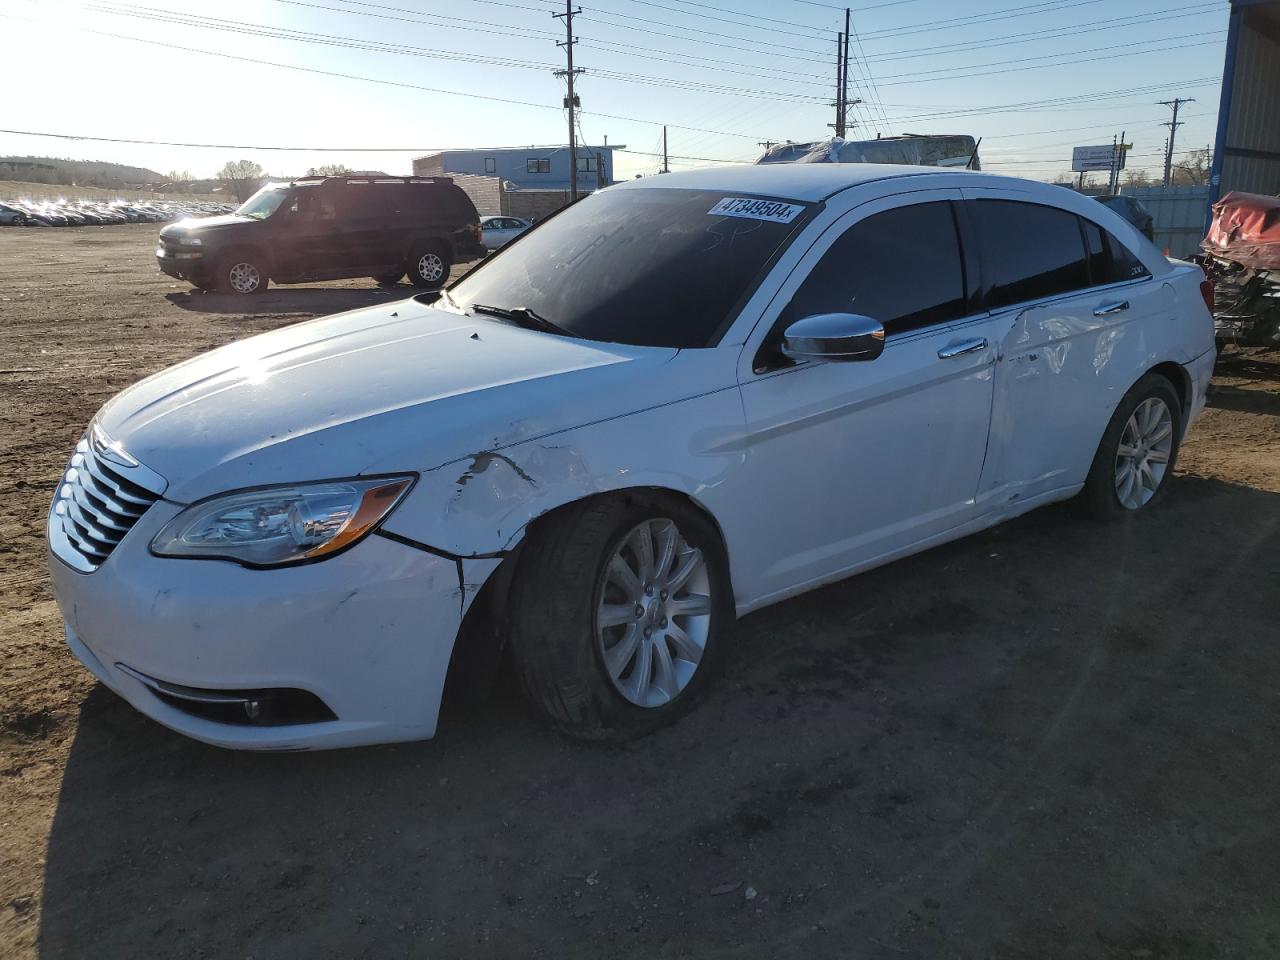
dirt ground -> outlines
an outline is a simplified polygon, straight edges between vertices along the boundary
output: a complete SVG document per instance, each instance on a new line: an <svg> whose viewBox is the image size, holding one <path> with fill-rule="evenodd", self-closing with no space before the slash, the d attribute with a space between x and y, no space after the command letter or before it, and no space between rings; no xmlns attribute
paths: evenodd
<svg viewBox="0 0 1280 960"><path fill-rule="evenodd" d="M276 290L251 302L197 293L158 274L152 260L155 226L0 231L0 663L0 955L7 957L434 957L1107 958L1179 960L1280 957L1280 763L1280 353L1234 352L1221 363L1211 406L1184 448L1177 481L1163 505L1136 524L1097 526L1060 506L752 615L736 626L730 667L695 713L662 733L620 748L573 743L541 727L511 692L448 709L434 742L319 754L259 755L220 751L167 732L97 685L66 650L44 570L43 521L54 484L84 424L107 397L142 376L211 346L312 316L409 295L355 282Z"/></svg>

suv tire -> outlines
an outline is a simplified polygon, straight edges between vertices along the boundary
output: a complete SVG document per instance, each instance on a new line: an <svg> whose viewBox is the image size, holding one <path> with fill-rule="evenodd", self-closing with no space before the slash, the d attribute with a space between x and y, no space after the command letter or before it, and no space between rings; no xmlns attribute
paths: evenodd
<svg viewBox="0 0 1280 960"><path fill-rule="evenodd" d="M416 287L427 289L439 289L447 282L451 266L449 254L439 245L425 245L418 248L410 258L407 271L411 282Z"/></svg>
<svg viewBox="0 0 1280 960"><path fill-rule="evenodd" d="M268 276L261 256L251 251L234 251L220 260L216 276L216 288L221 292L242 295L247 295L264 292L268 286Z"/></svg>

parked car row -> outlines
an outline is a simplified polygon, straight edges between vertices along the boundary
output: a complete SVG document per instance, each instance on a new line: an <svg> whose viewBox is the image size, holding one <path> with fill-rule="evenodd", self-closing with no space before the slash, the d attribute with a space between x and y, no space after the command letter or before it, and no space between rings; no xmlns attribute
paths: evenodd
<svg viewBox="0 0 1280 960"><path fill-rule="evenodd" d="M51 200L0 200L0 226L74 226L161 222L229 213L234 208L226 204L211 202L143 201L129 202L118 200L111 201L80 199L52 201Z"/></svg>

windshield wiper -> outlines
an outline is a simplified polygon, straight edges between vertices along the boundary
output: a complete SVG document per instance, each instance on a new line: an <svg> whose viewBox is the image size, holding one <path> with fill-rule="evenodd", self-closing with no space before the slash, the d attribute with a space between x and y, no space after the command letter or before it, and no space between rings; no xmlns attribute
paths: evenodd
<svg viewBox="0 0 1280 960"><path fill-rule="evenodd" d="M470 311L494 316L511 321L522 327L562 336L577 337L572 332L543 317L528 307L519 306L507 308L474 303L470 305Z"/></svg>

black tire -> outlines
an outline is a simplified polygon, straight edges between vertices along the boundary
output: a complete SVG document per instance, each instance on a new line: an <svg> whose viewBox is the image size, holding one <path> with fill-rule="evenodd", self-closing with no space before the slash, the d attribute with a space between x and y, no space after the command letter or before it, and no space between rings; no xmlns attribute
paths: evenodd
<svg viewBox="0 0 1280 960"><path fill-rule="evenodd" d="M391 287L397 285L405 274L402 273L394 275L390 275L376 276L371 278L379 287Z"/></svg>
<svg viewBox="0 0 1280 960"><path fill-rule="evenodd" d="M1157 373L1149 373L1139 380L1121 399L1104 433L1079 499L1079 504L1088 515L1100 520L1114 520L1129 517L1151 507L1164 496L1174 472L1183 428L1183 414L1178 394L1168 379ZM1164 469L1152 494L1138 505L1126 505L1121 499L1117 474L1120 445L1130 419L1141 405L1152 399L1162 401L1171 416L1171 440Z"/></svg>
<svg viewBox="0 0 1280 960"><path fill-rule="evenodd" d="M269 278L265 262L261 256L254 251L240 250L226 254L220 260L215 279L216 289L220 292L246 296L265 292L268 288ZM257 282L251 285L249 281L255 277Z"/></svg>
<svg viewBox="0 0 1280 960"><path fill-rule="evenodd" d="M407 266L407 272L410 280L414 286L424 289L438 289L444 286L448 279L452 263L450 255L446 249L436 243L418 248L409 259Z"/></svg>
<svg viewBox="0 0 1280 960"><path fill-rule="evenodd" d="M726 554L717 529L704 515L677 497L657 494L600 497L560 510L531 533L523 548L511 589L509 640L514 669L529 702L559 730L578 739L620 741L640 736L670 722L688 710L719 666L734 613ZM604 570L629 533L647 520L673 520L683 540L703 553L711 610L701 657L679 693L659 706L640 706L626 699L606 670L603 644L596 626L596 612L607 589ZM665 646L668 658L675 647Z"/></svg>

